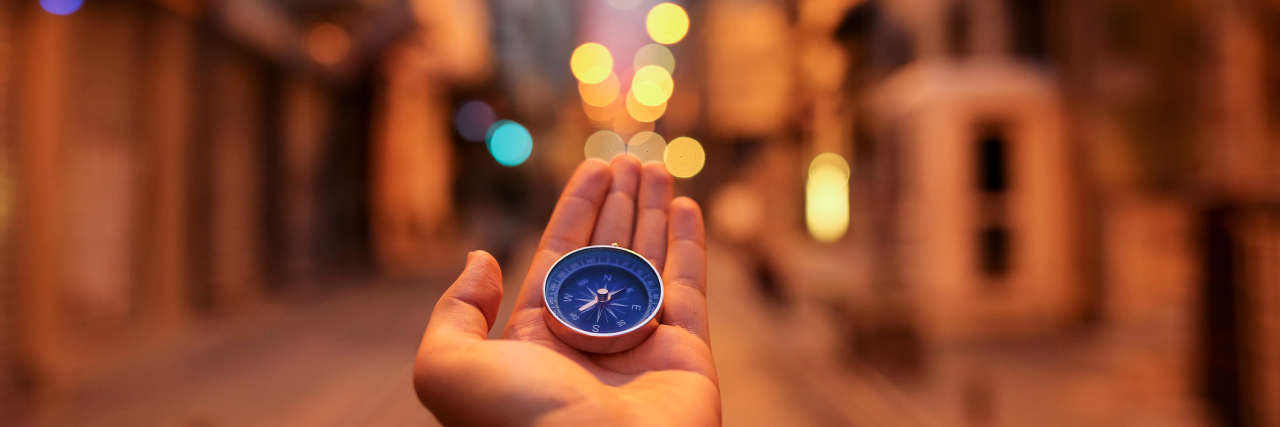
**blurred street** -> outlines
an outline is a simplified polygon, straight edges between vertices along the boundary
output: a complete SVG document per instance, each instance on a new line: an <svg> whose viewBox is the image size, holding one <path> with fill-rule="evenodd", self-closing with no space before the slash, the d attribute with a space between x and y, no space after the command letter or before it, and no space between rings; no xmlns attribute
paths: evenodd
<svg viewBox="0 0 1280 427"><path fill-rule="evenodd" d="M1077 335L1015 343L956 346L932 349L929 372L905 378L889 378L873 367L848 357L840 328L816 288L794 289L786 303L770 299L737 253L715 242L709 245L710 292L709 299L716 363L720 373L725 426L936 426L978 424L1060 426L1197 425L1194 403L1176 400L1177 379L1159 377L1162 367L1141 366L1159 358L1134 352L1164 352L1170 349L1140 348L1144 337L1096 337ZM55 402L35 425L316 426L408 426L439 425L414 397L410 380L412 361L432 306L454 277L442 269L429 279L403 281L340 279L326 285L343 288L281 300L249 316L200 326L191 336L100 366L64 399ZM537 239L527 234L504 268L505 294L497 325L504 325ZM787 282L818 284L829 271L800 269ZM995 406L1012 409L993 419ZM451 255L457 270L465 254Z"/></svg>
<svg viewBox="0 0 1280 427"><path fill-rule="evenodd" d="M671 178L671 192L701 206L708 244L710 330L726 426L1012 427L1043 426L1280 427L1280 76L1280 0L0 0L0 426L402 426L436 424L411 387L412 363L432 306L459 273L468 250L487 249L503 266L506 291L492 337L498 337L560 192L581 162L635 156L651 182ZM641 202L666 185L611 190Z"/></svg>
<svg viewBox="0 0 1280 427"><path fill-rule="evenodd" d="M282 301L248 317L202 326L188 338L134 355L128 360L102 367L52 408L39 425L137 426L142 425L205 426L416 426L437 424L415 398L410 381L411 364L432 306L453 278L442 274L437 279L387 283L343 283L345 290ZM834 358L822 313L795 309L787 316L775 317L777 307L762 298L749 274L721 246L710 247L711 288L708 304L712 315L713 343L723 391L725 426L829 425L928 426L927 419L881 378L867 372L852 370ZM537 240L530 236L504 270L505 294L497 324L503 325ZM464 254L455 254L458 270Z"/></svg>

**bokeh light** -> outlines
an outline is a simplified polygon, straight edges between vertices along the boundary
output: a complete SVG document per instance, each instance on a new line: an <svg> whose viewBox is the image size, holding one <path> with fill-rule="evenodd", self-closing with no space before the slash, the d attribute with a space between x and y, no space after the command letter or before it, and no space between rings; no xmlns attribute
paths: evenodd
<svg viewBox="0 0 1280 427"><path fill-rule="evenodd" d="M511 120L500 120L492 125L487 135L486 141L488 149L496 161L505 166L512 167L522 164L530 156L532 149L532 136L525 127Z"/></svg>
<svg viewBox="0 0 1280 427"><path fill-rule="evenodd" d="M817 169L825 167L832 167L841 172L846 180L850 177L851 170L847 161L841 156L835 153L824 153L815 157L809 168L809 174L812 175Z"/></svg>
<svg viewBox="0 0 1280 427"><path fill-rule="evenodd" d="M663 104L668 97L666 92L659 85L649 82L637 82L633 84L631 91L639 103L648 106L655 106Z"/></svg>
<svg viewBox="0 0 1280 427"><path fill-rule="evenodd" d="M674 90L674 83L670 74L662 67L650 65L637 70L633 78L631 91L635 94L637 101L647 106L657 106L666 102Z"/></svg>
<svg viewBox="0 0 1280 427"><path fill-rule="evenodd" d="M484 141L488 130L496 120L496 114L492 108L487 103L478 100L474 100L464 104L458 108L455 114L455 126L459 134L466 140L473 142L480 142Z"/></svg>
<svg viewBox="0 0 1280 427"><path fill-rule="evenodd" d="M609 162L616 156L626 152L626 145L618 134L614 132L606 130L602 130L595 133L588 137L584 147L584 154L587 159L597 159Z"/></svg>
<svg viewBox="0 0 1280 427"><path fill-rule="evenodd" d="M650 36L655 42L663 44L672 44L680 41L686 35L689 28L689 18L684 9L672 3L662 3L651 9L646 18L646 28Z"/></svg>
<svg viewBox="0 0 1280 427"><path fill-rule="evenodd" d="M806 189L806 204L805 215L808 231L818 241L828 243L837 241L847 233L850 216L848 194L848 182L850 175L849 164L840 156L833 153L825 153L816 157L810 166Z"/></svg>
<svg viewBox="0 0 1280 427"><path fill-rule="evenodd" d="M591 84L599 83L605 80L612 72L613 62L612 55L606 47L595 43L585 43L574 50L571 57L571 71L580 82Z"/></svg>
<svg viewBox="0 0 1280 427"><path fill-rule="evenodd" d="M611 73L602 81L597 83L591 84L580 82L578 87L580 95L585 103L594 106L606 106L612 103L618 98L620 85L619 79L615 73Z"/></svg>
<svg viewBox="0 0 1280 427"><path fill-rule="evenodd" d="M40 0L39 3L42 9L49 13L57 15L68 15L77 11L83 4L83 0Z"/></svg>
<svg viewBox="0 0 1280 427"><path fill-rule="evenodd" d="M660 135L650 131L643 131L635 134L628 142L626 148L626 152L634 156L643 163L661 163L665 154L666 142Z"/></svg>
<svg viewBox="0 0 1280 427"><path fill-rule="evenodd" d="M691 178L700 172L704 166L706 157L703 148L699 142L689 137L679 137L668 143L665 149L663 160L667 169L673 176L681 178Z"/></svg>
<svg viewBox="0 0 1280 427"><path fill-rule="evenodd" d="M613 130L624 137L628 135L633 135L639 132L654 130L654 122L642 122L635 119L625 110L617 113L612 123Z"/></svg>
<svg viewBox="0 0 1280 427"><path fill-rule="evenodd" d="M626 110L635 120L643 122L652 122L660 118L665 111L666 107L665 103L655 106L645 105L638 100L634 92L628 92L626 99Z"/></svg>
<svg viewBox="0 0 1280 427"><path fill-rule="evenodd" d="M657 66L663 68L669 74L674 74L675 66L676 62L673 54L668 48L660 44L649 44L638 49L633 59L633 69L638 70L647 66Z"/></svg>
<svg viewBox="0 0 1280 427"><path fill-rule="evenodd" d="M316 62L329 65L337 64L345 58L350 48L350 41L346 31L337 25L330 23L321 23L313 26L309 32L307 44L309 53Z"/></svg>
<svg viewBox="0 0 1280 427"><path fill-rule="evenodd" d="M599 124L604 123L612 123L619 112L623 110L624 104L622 97L618 97L614 102L604 106L594 106L583 102L583 108L585 113L589 119Z"/></svg>

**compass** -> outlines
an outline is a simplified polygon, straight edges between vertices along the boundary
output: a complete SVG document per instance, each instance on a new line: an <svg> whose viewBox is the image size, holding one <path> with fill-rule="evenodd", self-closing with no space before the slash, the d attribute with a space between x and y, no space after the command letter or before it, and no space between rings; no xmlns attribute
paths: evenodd
<svg viewBox="0 0 1280 427"><path fill-rule="evenodd" d="M648 260L637 253L615 245L609 246L589 246L570 252L559 259L549 270L543 285L547 322L552 332L563 341L580 350L597 353L614 353L634 347L649 337L657 327L657 320L662 308L664 292L661 276Z"/></svg>

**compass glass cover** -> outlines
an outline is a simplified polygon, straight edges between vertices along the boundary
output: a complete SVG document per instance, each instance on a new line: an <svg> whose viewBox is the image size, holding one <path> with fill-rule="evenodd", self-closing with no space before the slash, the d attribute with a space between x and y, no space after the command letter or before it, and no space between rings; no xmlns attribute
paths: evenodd
<svg viewBox="0 0 1280 427"><path fill-rule="evenodd" d="M645 259L631 251L614 247L587 247L566 255L554 265L548 274L544 290L547 306L554 316L567 325L582 332L594 335L618 335L635 329L647 322L661 305L662 293L660 281L654 269Z"/></svg>

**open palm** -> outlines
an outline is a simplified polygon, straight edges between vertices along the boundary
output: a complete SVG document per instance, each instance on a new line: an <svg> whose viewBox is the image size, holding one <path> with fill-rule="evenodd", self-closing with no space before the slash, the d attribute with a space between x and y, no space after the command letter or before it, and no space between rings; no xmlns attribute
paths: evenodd
<svg viewBox="0 0 1280 427"><path fill-rule="evenodd" d="M558 201L500 340L486 340L495 319L503 291L500 267L490 255L480 250L469 255L464 272L436 304L415 362L415 387L422 402L446 425L569 425L712 425L721 422L718 382L710 346L705 294L706 276L705 240L701 212L696 203L686 198L672 199L672 179L661 164L641 165L633 156L617 156L610 166L590 159L578 167ZM570 347L550 332L543 316L542 282L549 268L561 256L582 246L615 244L632 249L649 259L662 273L666 295L659 328L638 347L612 354L586 353Z"/></svg>

